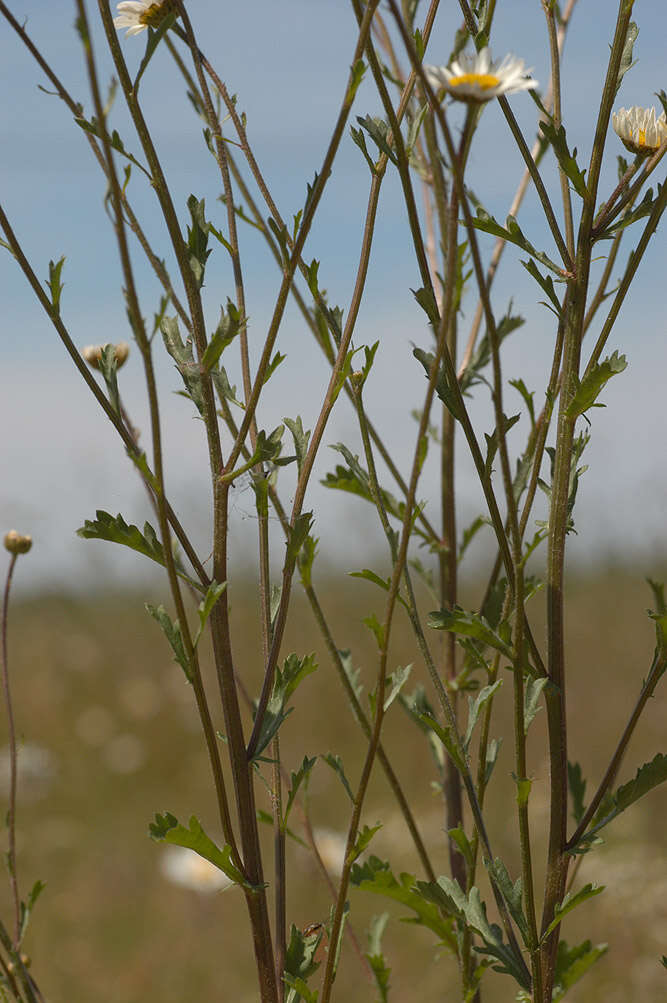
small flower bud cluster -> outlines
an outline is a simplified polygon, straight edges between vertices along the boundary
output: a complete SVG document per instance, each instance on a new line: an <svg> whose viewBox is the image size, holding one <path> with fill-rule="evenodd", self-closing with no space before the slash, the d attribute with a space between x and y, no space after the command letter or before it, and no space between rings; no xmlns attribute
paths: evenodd
<svg viewBox="0 0 667 1003"><path fill-rule="evenodd" d="M18 555L28 553L32 546L32 537L28 535L23 535L14 530L12 530L5 535L4 540L5 549L13 555Z"/></svg>
<svg viewBox="0 0 667 1003"><path fill-rule="evenodd" d="M90 345L84 347L80 353L92 369L99 369L102 352L106 345ZM129 353L129 345L125 341L114 345L116 365L119 368L124 364L128 357Z"/></svg>

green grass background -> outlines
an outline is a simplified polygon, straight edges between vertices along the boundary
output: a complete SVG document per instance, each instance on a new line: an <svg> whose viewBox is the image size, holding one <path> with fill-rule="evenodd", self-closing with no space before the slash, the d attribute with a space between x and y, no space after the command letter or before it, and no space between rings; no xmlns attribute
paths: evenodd
<svg viewBox="0 0 667 1003"><path fill-rule="evenodd" d="M37 980L51 1003L183 1003L196 1000L253 1003L258 999L244 901L237 889L206 895L168 883L158 865L165 848L148 839L147 826L156 811L170 810L183 821L196 813L213 838L220 839L210 777L191 694L156 624L143 609L143 601L160 602L159 588L148 587L138 594L41 595L14 601L10 619L10 670L21 741L49 750L52 776L26 778L19 793L18 868L23 895L38 877L47 883L34 915L27 945ZM667 974L658 961L667 950L667 798L657 789L607 830L605 844L584 860L578 880L607 884L607 890L572 914L565 923L565 939L610 943L610 952L568 997L572 1002L661 1003L667 998ZM655 634L645 612L652 598L639 570L609 566L572 579L567 604L570 758L579 761L593 791L629 713L651 659ZM295 710L281 733L285 765L296 770L304 754L339 752L354 789L365 749L303 596L297 590L283 652L316 652L320 667L298 690ZM357 890L351 890L352 926L364 950L368 918L387 909L391 916L384 942L395 1002L460 999L455 964L428 931L400 922L405 911ZM387 717L384 743L417 811L438 874L448 872L443 813L426 741L396 704ZM383 609L383 596L372 586L359 580L326 578L316 583L339 648L350 648L368 689L373 686L374 646L361 616ZM517 876L517 830L513 805L510 678L505 679L491 735L506 735L488 800L491 844ZM398 871L420 872L407 832L380 769L376 767L362 822L385 822L370 848ZM301 926L327 918L329 894L309 855L293 843L288 847L288 921ZM231 590L237 670L253 695L258 691L261 670L255 590L247 579ZM534 859L541 879L547 816L544 716L541 711L530 732L531 816L535 832ZM647 709L624 764L621 781L665 746L667 688L664 683ZM342 831L349 815L349 801L331 770L318 764L310 787L313 824ZM377 997L347 939L334 997L347 1003L371 1001ZM398 619L391 665L416 663L408 688L424 678L406 621ZM486 977L485 1002L514 1000L513 984L503 975ZM11 922L7 883L0 900L3 918ZM538 598L533 601L537 636L543 637ZM209 686L217 727L222 727L214 686ZM258 806L270 810L268 798L258 784Z"/></svg>

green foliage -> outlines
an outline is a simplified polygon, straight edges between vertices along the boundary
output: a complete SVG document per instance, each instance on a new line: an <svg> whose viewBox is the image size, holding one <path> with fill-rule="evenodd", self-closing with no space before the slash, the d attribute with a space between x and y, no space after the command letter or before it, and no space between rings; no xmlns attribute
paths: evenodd
<svg viewBox="0 0 667 1003"><path fill-rule="evenodd" d="M488 955L495 960L493 970L513 977L523 989L530 989L530 976L522 957L517 953L511 945L503 942L501 928L496 924L489 923L486 913L486 905L482 902L478 887L473 887L467 897L457 882L446 876L441 876L437 882L417 882L418 887L426 899L436 904L446 914L453 916L476 932L483 941L483 947L475 947L476 952Z"/></svg>
<svg viewBox="0 0 667 1003"><path fill-rule="evenodd" d="M595 962L607 952L607 944L600 944L593 947L590 940L570 948L566 941L561 940L558 945L553 1003L557 1003L564 998L567 992L592 966Z"/></svg>
<svg viewBox="0 0 667 1003"><path fill-rule="evenodd" d="M149 836L156 841L163 841L193 850L220 870L235 884L254 890L253 886L246 881L243 875L231 861L231 847L227 844L221 849L210 839L195 816L191 816L188 828L180 824L175 816L168 811L164 815L156 814L155 821L149 824Z"/></svg>
<svg viewBox="0 0 667 1003"><path fill-rule="evenodd" d="M616 83L615 94L617 94L622 84L623 77L633 64L633 47L639 32L638 25L634 22L630 22L628 28L621 59L618 76Z"/></svg>
<svg viewBox="0 0 667 1003"><path fill-rule="evenodd" d="M504 620L495 631L483 615L467 611L456 604L451 610L442 610L431 612L428 616L428 626L437 630L445 630L460 635L473 638L498 651L510 660L514 660L514 652L510 643L511 631L509 624Z"/></svg>
<svg viewBox="0 0 667 1003"><path fill-rule="evenodd" d="M106 344L101 351L98 364L106 384L108 393L109 400L113 409L118 416L122 418L122 414L117 379L117 363L115 346L111 344Z"/></svg>
<svg viewBox="0 0 667 1003"><path fill-rule="evenodd" d="M367 115L363 118L357 116L357 122L365 132L366 131L378 148L381 153L385 154L394 165L398 165L398 159L395 151L389 143L388 138L391 133L389 126L383 119Z"/></svg>
<svg viewBox="0 0 667 1003"><path fill-rule="evenodd" d="M172 649L175 661L181 666L189 683L192 683L192 671L189 659L186 652L178 619L173 622L162 604L156 607L146 602L145 608L160 626Z"/></svg>
<svg viewBox="0 0 667 1003"><path fill-rule="evenodd" d="M113 130L110 136L108 137L111 148L136 166L151 180L150 172L128 151L125 148L122 139L117 131ZM101 140L105 130L100 128L97 118L94 115L89 121L81 116L75 116L74 121L86 132Z"/></svg>
<svg viewBox="0 0 667 1003"><path fill-rule="evenodd" d="M593 367L589 373L580 381L578 388L568 406L567 413L569 417L575 417L582 414L592 406L602 406L595 403L603 387L612 376L624 371L627 367L627 361L624 355L620 355L615 351L612 355Z"/></svg>
<svg viewBox="0 0 667 1003"><path fill-rule="evenodd" d="M369 581L377 585L386 592L389 592L391 583L391 575L386 579L384 579L376 573L369 569L364 569L360 571L348 572L349 576ZM405 598L398 592L396 598L406 610L410 610L408 604Z"/></svg>
<svg viewBox="0 0 667 1003"><path fill-rule="evenodd" d="M245 327L246 322L233 302L228 297L226 310L221 307L220 318L218 325L209 342L202 358L202 367L208 371L217 366L221 354L232 342L240 331Z"/></svg>
<svg viewBox="0 0 667 1003"><path fill-rule="evenodd" d="M542 693L548 682L547 677L540 677L538 678L530 677L525 680L524 703L524 729L526 733L540 708L540 701Z"/></svg>
<svg viewBox="0 0 667 1003"><path fill-rule="evenodd" d="M351 77L348 89L347 99L350 103L354 98L359 87L364 77L366 69L366 66L362 59L358 59L351 68Z"/></svg>
<svg viewBox="0 0 667 1003"><path fill-rule="evenodd" d="M368 933L369 949L365 956L370 965L379 995L377 1003L388 1003L389 995L389 978L391 970L387 965L381 946L382 937L390 915L385 912L378 916L374 916L371 920Z"/></svg>
<svg viewBox="0 0 667 1003"><path fill-rule="evenodd" d="M393 875L389 863L372 855L361 864L353 864L350 877L351 886L391 899L410 909L413 914L408 921L425 927L435 933L441 943L449 948L453 953L458 952L452 917L443 916L438 905L429 900L422 890L414 875L407 873L401 873L398 879Z"/></svg>
<svg viewBox="0 0 667 1003"><path fill-rule="evenodd" d="M447 408L455 419L459 421L463 421L464 413L458 388L454 389L448 379L445 369L441 367L439 371L435 387L436 394ZM433 365L435 361L435 356L416 347L413 350L413 354L425 369L426 375L430 380Z"/></svg>
<svg viewBox="0 0 667 1003"><path fill-rule="evenodd" d="M34 907L39 897L46 886L45 882L38 880L33 884L28 896L27 901L21 901L19 908L19 943L22 943L26 933Z"/></svg>
<svg viewBox="0 0 667 1003"><path fill-rule="evenodd" d="M554 313L560 319L562 316L562 307L559 299L555 291L553 279L548 275L544 276L538 269L535 263L532 259L526 260L521 259L521 263L540 286L547 296L550 302L539 301Z"/></svg>
<svg viewBox="0 0 667 1003"><path fill-rule="evenodd" d="M489 703L502 684L502 680L500 679L491 685L487 685L481 689L475 698L468 696L469 707L468 722L465 734L463 738L463 742L466 752L468 751L473 732L481 712Z"/></svg>
<svg viewBox="0 0 667 1003"><path fill-rule="evenodd" d="M292 709L288 707L289 700L300 683L309 675L317 669L317 663L313 654L300 658L292 652L284 661L282 670L277 667L272 693L263 716L252 760L257 761L275 736Z"/></svg>
<svg viewBox="0 0 667 1003"><path fill-rule="evenodd" d="M570 796L572 800L572 813L576 823L579 824L584 814L585 808L585 799L586 782L583 777L581 767L579 763L572 763L568 761L568 788Z"/></svg>
<svg viewBox="0 0 667 1003"><path fill-rule="evenodd" d="M637 206L628 208L621 216L619 220L600 231L595 233L596 239L610 239L622 230L626 228L638 220L646 217L652 214L656 206L661 200L665 182L661 186L658 182L656 198L653 197L653 189L649 188L645 193L643 198Z"/></svg>
<svg viewBox="0 0 667 1003"><path fill-rule="evenodd" d="M493 862L485 860L491 879L501 894L508 907L510 913L516 924L524 943L528 948L530 937L528 923L522 905L522 881L520 877L512 884L509 873L503 861L499 858L495 858Z"/></svg>
<svg viewBox="0 0 667 1003"><path fill-rule="evenodd" d="M539 251L527 240L514 216L508 215L505 228L500 224L480 206L477 210L477 218L472 221L475 228L514 244L528 253L546 267L560 276L564 275L563 270L544 253Z"/></svg>
<svg viewBox="0 0 667 1003"><path fill-rule="evenodd" d="M561 124L557 130L552 122L543 118L539 123L539 128L552 147L559 163L560 168L571 182L576 192L583 200L589 196L585 180L585 171L580 170L576 161L577 148L570 153L567 143L565 129Z"/></svg>
<svg viewBox="0 0 667 1003"><path fill-rule="evenodd" d="M100 539L120 544L138 552L164 567L166 563L163 547L151 525L146 521L142 532L133 524L128 525L120 514L114 517L103 510L96 510L96 520L86 520L83 527L77 529L77 534L85 539ZM185 573L176 555L174 559L178 576L198 591L202 591L202 584Z"/></svg>
<svg viewBox="0 0 667 1003"><path fill-rule="evenodd" d="M317 760L317 756L312 757L304 756L301 766L297 771L292 771L290 788L282 822L283 829L286 828L287 821L299 789L303 783L307 787L311 772Z"/></svg>
<svg viewBox="0 0 667 1003"><path fill-rule="evenodd" d="M307 453L309 440L310 438L310 431L304 431L301 417L297 416L295 420L288 418L283 418L283 422L292 435L294 442L298 472L300 475Z"/></svg>
<svg viewBox="0 0 667 1003"><path fill-rule="evenodd" d="M308 1003L316 1003L318 992L312 993L308 988L306 980L312 976L319 967L319 962L314 961L324 933L323 927L319 926L311 932L304 933L292 924L285 959L284 981L291 991L286 995L286 1003L295 1003L302 998Z"/></svg>
<svg viewBox="0 0 667 1003"><path fill-rule="evenodd" d="M619 787L611 797L607 810L603 817L592 826L581 838L576 846L571 847L571 852L580 852L590 844L597 833L631 805L645 795L654 788L667 780L667 755L658 753L651 762L645 764L638 769L634 779Z"/></svg>
<svg viewBox="0 0 667 1003"><path fill-rule="evenodd" d="M187 203L191 218L191 224L187 229L187 247L189 254L189 264L199 288L203 287L207 259L211 252L208 248L208 241L210 225L205 218L205 199L199 200L193 195L189 195Z"/></svg>
<svg viewBox="0 0 667 1003"><path fill-rule="evenodd" d="M60 315L60 302L62 291L64 286L61 280L61 275L65 260L65 256L61 256L57 262L49 261L49 277L46 283L50 293L52 307L55 315Z"/></svg>
<svg viewBox="0 0 667 1003"><path fill-rule="evenodd" d="M374 836L382 827L382 823L380 822L370 827L365 825L358 833L354 844L347 858L347 862L352 863L359 858L371 841Z"/></svg>
<svg viewBox="0 0 667 1003"><path fill-rule="evenodd" d="M351 802L354 804L354 796L348 780L345 773L341 757L332 753L328 753L319 757L330 766L341 782Z"/></svg>
<svg viewBox="0 0 667 1003"><path fill-rule="evenodd" d="M204 403L201 384L201 369L194 356L191 336L184 343L181 337L177 317L165 317L161 323L161 330L165 347L168 353L172 357L181 376L186 389L185 396L193 402L201 416L204 412Z"/></svg>
<svg viewBox="0 0 667 1003"><path fill-rule="evenodd" d="M199 627L193 640L193 644L196 649L209 617L214 607L226 588L226 583L219 584L213 581L210 584L204 597L198 607L198 615L200 623Z"/></svg>
<svg viewBox="0 0 667 1003"><path fill-rule="evenodd" d="M567 914L579 905L602 892L605 886L598 886L588 882L583 888L576 892L569 892L564 898L556 907L554 911L554 918L545 931L542 939L545 940Z"/></svg>

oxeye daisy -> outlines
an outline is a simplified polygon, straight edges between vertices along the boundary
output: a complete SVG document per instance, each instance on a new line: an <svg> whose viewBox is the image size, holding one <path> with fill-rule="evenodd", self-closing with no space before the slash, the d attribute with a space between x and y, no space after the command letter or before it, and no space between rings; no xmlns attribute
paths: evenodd
<svg viewBox="0 0 667 1003"><path fill-rule="evenodd" d="M613 128L627 149L631 152L637 154L650 154L658 150L667 138L667 117L664 110L657 119L654 106L649 109L636 106L626 110L622 108L612 114L612 120Z"/></svg>
<svg viewBox="0 0 667 1003"><path fill-rule="evenodd" d="M485 47L480 52L469 55L464 53L447 67L425 66L424 70L428 81L437 93L443 89L456 99L468 102L483 103L502 95L536 87L537 83L525 69L523 60L507 55L498 64L492 61L489 49Z"/></svg>
<svg viewBox="0 0 667 1003"><path fill-rule="evenodd" d="M138 34L149 26L156 27L170 11L175 9L175 4L170 0L162 0L162 2L151 2L151 0L122 0L117 6L118 16L114 18L114 24L117 29L127 28L126 37Z"/></svg>

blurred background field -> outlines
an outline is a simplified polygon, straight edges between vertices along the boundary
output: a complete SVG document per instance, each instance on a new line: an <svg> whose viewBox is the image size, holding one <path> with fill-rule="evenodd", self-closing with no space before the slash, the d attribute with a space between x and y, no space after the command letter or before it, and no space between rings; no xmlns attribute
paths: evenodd
<svg viewBox="0 0 667 1003"><path fill-rule="evenodd" d="M52 1003L128 1003L216 1000L254 1003L257 995L244 903L238 891L179 885L166 872L169 848L148 839L147 826L156 811L170 810L183 822L195 813L213 837L219 839L209 771L188 686L142 602L160 602L159 586L148 586L135 595L96 593L69 597L55 592L16 598L10 618L10 664L22 750L18 824L19 876L24 896L37 878L48 882L34 914L28 945L38 982ZM608 883L607 890L574 913L564 932L570 945L587 936L610 944L610 952L567 998L576 1003L624 1003L633 996L647 1003L664 1001L666 974L658 960L667 948L666 793L659 788L607 830L605 844L584 859L578 880ZM652 601L641 570L611 565L573 577L568 602L571 758L580 762L591 791L624 724L650 662L655 635L645 611ZM320 669L297 692L296 708L283 729L281 747L288 769L296 769L304 754L339 752L354 788L364 748L303 596L296 594L284 653L316 651ZM369 917L387 910L391 916L383 942L395 1001L458 999L455 964L428 931L400 923L406 910L352 889L352 925L364 951ZM435 776L426 742L396 703L388 716L384 743L415 807L438 874L448 872L442 803L431 787ZM367 689L373 687L374 652L361 616L382 608L380 593L368 583L339 577L316 582L339 648L349 648ZM516 875L510 727L510 680L501 692L493 735L506 735L488 800L492 846ZM393 871L419 873L419 865L382 773L376 769L362 822L385 822L371 845L372 852L391 861ZM311 817L333 875L350 803L331 769L318 763L311 786ZM326 919L331 900L311 857L296 844L288 846L288 920L302 926ZM253 582L246 580L232 590L236 666L251 693L258 691L260 667ZM623 781L664 746L667 693L664 684L648 707L621 773ZM531 728L532 818L537 833L547 821L543 712ZM345 941L336 998L354 1003L376 999L349 940ZM392 666L416 662L407 690L424 679L406 622L397 622ZM514 999L512 984L503 976L490 975L484 998L492 1003ZM7 886L2 887L1 909L6 922L10 917ZM534 848L539 873L544 853L539 837ZM271 808L258 783L258 807ZM0 782L6 786L7 760L0 766ZM540 599L534 600L538 637Z"/></svg>

